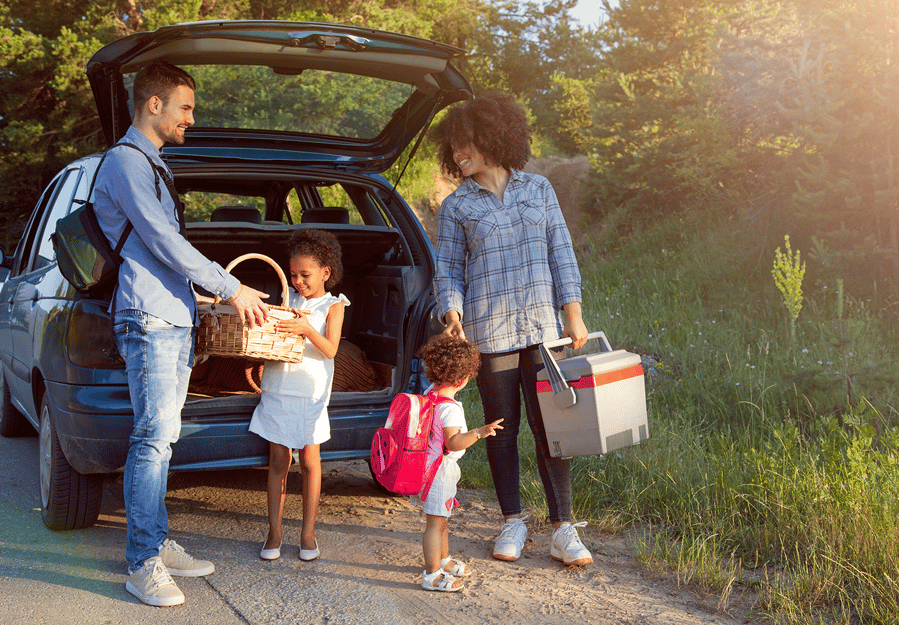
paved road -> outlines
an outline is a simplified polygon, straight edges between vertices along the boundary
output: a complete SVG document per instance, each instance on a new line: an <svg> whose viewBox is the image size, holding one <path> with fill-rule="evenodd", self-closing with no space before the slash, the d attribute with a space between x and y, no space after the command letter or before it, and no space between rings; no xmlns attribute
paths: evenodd
<svg viewBox="0 0 899 625"><path fill-rule="evenodd" d="M264 563L256 556L266 528L264 505L265 471L260 469L215 472L174 474L169 481L169 504L171 536L196 556L215 561L218 571L206 578L177 580L188 601L175 609L146 607L125 591L125 521L120 480L107 480L101 517L93 528L66 532L51 532L41 522L38 485L37 436L20 438L0 438L0 612L0 625L24 623L57 624L115 624L133 622L212 624L220 625L279 622L300 623L412 622L396 610L377 582L332 570L325 560L307 564L294 557L283 557L275 563ZM350 481L357 493L378 496L365 475L354 475ZM299 491L298 475L291 474L291 490Z"/></svg>

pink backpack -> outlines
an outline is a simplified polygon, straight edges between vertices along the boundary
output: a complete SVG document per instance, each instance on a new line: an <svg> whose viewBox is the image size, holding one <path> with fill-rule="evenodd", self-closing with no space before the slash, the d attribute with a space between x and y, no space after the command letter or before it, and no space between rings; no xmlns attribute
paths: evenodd
<svg viewBox="0 0 899 625"><path fill-rule="evenodd" d="M421 494L421 499L426 500L432 481L442 461L442 455L426 467L429 440L436 404L453 400L433 394L423 395L400 393L393 399L385 426L377 430L373 438L370 457L372 470L379 483L392 492L404 495Z"/></svg>

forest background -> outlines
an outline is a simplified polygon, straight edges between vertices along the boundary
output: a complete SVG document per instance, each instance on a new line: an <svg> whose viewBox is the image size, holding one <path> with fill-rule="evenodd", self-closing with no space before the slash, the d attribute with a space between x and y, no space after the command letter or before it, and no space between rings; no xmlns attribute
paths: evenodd
<svg viewBox="0 0 899 625"><path fill-rule="evenodd" d="M600 457L573 459L577 516L614 532L627 531L647 568L672 568L683 581L717 594L722 612L737 597L751 597L758 615L782 623L896 623L899 610L899 432L896 427L899 206L897 200L899 73L899 3L895 0L640 0L602 1L603 21L587 29L570 17L575 0L536 2L495 0L7 0L0 8L0 200L0 248L10 253L41 189L69 160L105 148L83 67L93 52L114 39L172 23L211 19L287 19L342 22L425 37L458 46L469 53L460 66L478 93L496 89L512 92L528 110L535 130L534 155L546 158L588 155L591 164L580 222L572 223L584 280L584 309L591 329L604 329L615 345L641 354L647 379L651 439L640 445ZM433 146L425 143L399 186L409 202L425 208L432 201L436 167ZM527 436L523 435L524 486L537 517L546 514ZM470 486L491 486L484 460L475 448L462 476ZM469 389L464 396L470 414L477 414L478 395Z"/></svg>

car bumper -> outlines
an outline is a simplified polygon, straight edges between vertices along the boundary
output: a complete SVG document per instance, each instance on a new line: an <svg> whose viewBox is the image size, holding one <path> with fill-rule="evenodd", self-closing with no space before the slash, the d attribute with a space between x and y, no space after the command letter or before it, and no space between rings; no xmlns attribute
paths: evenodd
<svg viewBox="0 0 899 625"><path fill-rule="evenodd" d="M123 468L127 455L133 419L127 388L119 386L78 386L48 383L47 387L60 444L68 462L77 471L84 474L116 472ZM184 410L179 440L172 445L171 470L203 470L266 466L269 458L268 442L248 430L252 409L245 404L236 411L212 413L206 408L202 417L194 418L190 406ZM321 456L323 461L365 458L369 457L372 435L387 419L387 406L348 410L335 407L330 410L331 439L321 445ZM106 408L102 413L97 410L98 405Z"/></svg>

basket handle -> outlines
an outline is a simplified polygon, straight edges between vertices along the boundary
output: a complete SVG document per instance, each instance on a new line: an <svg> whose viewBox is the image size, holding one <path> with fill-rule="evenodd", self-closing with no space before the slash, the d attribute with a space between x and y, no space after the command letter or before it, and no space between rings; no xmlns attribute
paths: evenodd
<svg viewBox="0 0 899 625"><path fill-rule="evenodd" d="M271 258L262 254L254 253L249 253L240 256L231 261L224 270L229 273L238 264L246 260L255 259L261 260L269 264L276 272L280 280L282 289L282 306L288 307L289 301L289 297L287 279L281 267ZM217 295L215 301L219 303L220 299Z"/></svg>

